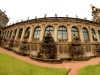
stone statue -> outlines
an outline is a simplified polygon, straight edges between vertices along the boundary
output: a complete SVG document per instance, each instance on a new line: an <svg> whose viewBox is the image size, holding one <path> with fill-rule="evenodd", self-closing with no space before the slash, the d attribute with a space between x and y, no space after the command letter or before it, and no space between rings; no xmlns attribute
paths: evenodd
<svg viewBox="0 0 100 75"><path fill-rule="evenodd" d="M37 57L43 59L55 59L56 57L57 52L56 47L54 43L53 36L52 38L51 34L49 30L46 35L45 37L44 35L44 38L41 44Z"/></svg>
<svg viewBox="0 0 100 75"><path fill-rule="evenodd" d="M35 18L35 22L36 22L37 16L35 16L34 20Z"/></svg>
<svg viewBox="0 0 100 75"><path fill-rule="evenodd" d="M35 19L37 19L37 16L35 16Z"/></svg>
<svg viewBox="0 0 100 75"><path fill-rule="evenodd" d="M73 45L71 47L72 49L70 51L72 58L72 60L77 59L78 59L82 58L83 52L81 48L81 45L79 37L77 34L73 34L73 41L71 45Z"/></svg>
<svg viewBox="0 0 100 75"><path fill-rule="evenodd" d="M28 33L26 32L23 38L23 40L20 47L20 52L22 55L26 55L27 54L28 46L27 48L27 43Z"/></svg>
<svg viewBox="0 0 100 75"><path fill-rule="evenodd" d="M96 41L97 41L97 38L95 33L93 36L93 40Z"/></svg>
<svg viewBox="0 0 100 75"><path fill-rule="evenodd" d="M47 14L46 15L45 13L44 18L46 18Z"/></svg>
<svg viewBox="0 0 100 75"><path fill-rule="evenodd" d="M90 7L91 5L92 11L93 21L99 23L100 23L100 9L98 8L97 8L91 4Z"/></svg>
<svg viewBox="0 0 100 75"><path fill-rule="evenodd" d="M55 17L57 17L57 14L55 12Z"/></svg>
<svg viewBox="0 0 100 75"><path fill-rule="evenodd" d="M76 18L78 18L78 16L76 14Z"/></svg>

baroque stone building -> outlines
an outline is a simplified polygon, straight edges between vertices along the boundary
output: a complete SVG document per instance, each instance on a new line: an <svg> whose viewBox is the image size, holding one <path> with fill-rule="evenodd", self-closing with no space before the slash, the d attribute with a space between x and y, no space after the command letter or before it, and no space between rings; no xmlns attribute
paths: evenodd
<svg viewBox="0 0 100 75"><path fill-rule="evenodd" d="M80 50L83 51L83 57L88 57L95 56L96 44L97 42L99 45L100 41L100 23L88 20L85 18L86 19L81 19L77 17L76 18L68 17L69 16L63 17L57 17L57 14L55 14L55 17L46 17L46 15L45 14L44 18L37 18L29 20L29 18L25 21L17 22L8 26L6 26L7 22L9 21L5 14L2 18L2 14L0 12L0 20L2 20L2 23L0 22L1 25L0 26L4 28L2 29L1 27L1 37L3 38L2 41L1 43L3 47L9 48L14 51L18 53L20 53L20 48L25 35L27 32L27 39L26 37L27 43L27 49L26 54L30 55L30 57L36 57L39 51L40 46L44 37L49 30L54 40L55 45L57 50L57 53L56 58L59 59L67 59L71 58L71 56L70 52L72 48L71 47L71 43L73 42L74 38L74 33L77 37L78 36L80 43L81 43ZM13 47L10 47L9 45L13 37L14 40L13 45ZM97 41L93 40L95 39L96 36ZM6 40L5 43L3 39L7 39ZM97 46L100 48L100 45Z"/></svg>

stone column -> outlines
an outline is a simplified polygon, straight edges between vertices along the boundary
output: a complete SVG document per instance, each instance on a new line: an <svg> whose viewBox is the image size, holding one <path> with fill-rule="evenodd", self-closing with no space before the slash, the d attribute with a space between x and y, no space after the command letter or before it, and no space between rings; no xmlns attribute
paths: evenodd
<svg viewBox="0 0 100 75"><path fill-rule="evenodd" d="M5 35L4 37L6 40L7 36L7 31L5 31Z"/></svg>
<svg viewBox="0 0 100 75"><path fill-rule="evenodd" d="M4 37L5 39L6 32L4 32Z"/></svg>
<svg viewBox="0 0 100 75"><path fill-rule="evenodd" d="M13 29L11 36L12 39L14 32L14 31Z"/></svg>
<svg viewBox="0 0 100 75"><path fill-rule="evenodd" d="M19 28L18 28L16 33L15 40L17 40L19 32Z"/></svg>
<svg viewBox="0 0 100 75"><path fill-rule="evenodd" d="M33 33L34 29L32 25L29 37L29 42L33 41L32 40Z"/></svg>
<svg viewBox="0 0 100 75"><path fill-rule="evenodd" d="M7 40L8 34L8 30L7 33L6 38Z"/></svg>
<svg viewBox="0 0 100 75"><path fill-rule="evenodd" d="M81 42L84 42L83 31L82 32L82 27L80 25L79 30L79 34Z"/></svg>
<svg viewBox="0 0 100 75"><path fill-rule="evenodd" d="M40 34L40 38L39 41L42 41L44 36L45 29L45 25L42 25Z"/></svg>
<svg viewBox="0 0 100 75"><path fill-rule="evenodd" d="M58 28L56 24L54 27L54 41L57 42L58 40Z"/></svg>
<svg viewBox="0 0 100 75"><path fill-rule="evenodd" d="M9 32L7 31L6 39L8 39Z"/></svg>
<svg viewBox="0 0 100 75"><path fill-rule="evenodd" d="M68 25L68 31L67 29L68 35L68 42L72 42L72 38L71 31L71 27L72 26Z"/></svg>
<svg viewBox="0 0 100 75"><path fill-rule="evenodd" d="M26 30L26 27L23 27L23 31L21 36L21 40L19 41L22 41Z"/></svg>
<svg viewBox="0 0 100 75"><path fill-rule="evenodd" d="M9 38L11 31L9 31L7 39L9 39Z"/></svg>

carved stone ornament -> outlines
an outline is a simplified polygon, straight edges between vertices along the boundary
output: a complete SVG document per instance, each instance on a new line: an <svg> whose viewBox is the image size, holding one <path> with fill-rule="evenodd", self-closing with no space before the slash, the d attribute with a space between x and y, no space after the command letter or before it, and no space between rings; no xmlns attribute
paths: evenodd
<svg viewBox="0 0 100 75"><path fill-rule="evenodd" d="M55 59L56 57L57 51L54 43L53 36L52 38L51 34L49 30L48 33L47 33L45 37L44 35L44 38L41 44L37 57L43 59Z"/></svg>

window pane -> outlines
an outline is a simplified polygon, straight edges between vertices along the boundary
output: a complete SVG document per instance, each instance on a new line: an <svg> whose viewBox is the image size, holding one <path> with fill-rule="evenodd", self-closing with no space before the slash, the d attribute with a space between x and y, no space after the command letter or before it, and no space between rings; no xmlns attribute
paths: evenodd
<svg viewBox="0 0 100 75"><path fill-rule="evenodd" d="M60 26L58 29L58 39L67 39L67 30L64 26Z"/></svg>
<svg viewBox="0 0 100 75"><path fill-rule="evenodd" d="M72 39L74 39L74 34L79 37L79 32L77 28L76 27L72 27L71 30L72 35Z"/></svg>
<svg viewBox="0 0 100 75"><path fill-rule="evenodd" d="M18 38L21 38L22 33L23 29L21 28L19 31Z"/></svg>
<svg viewBox="0 0 100 75"><path fill-rule="evenodd" d="M100 30L98 30L99 40L100 38Z"/></svg>
<svg viewBox="0 0 100 75"><path fill-rule="evenodd" d="M81 29L83 30L83 34L84 40L89 40L88 33L87 29L85 28Z"/></svg>
<svg viewBox="0 0 100 75"><path fill-rule="evenodd" d="M54 37L54 28L52 26L48 26L47 28L46 26L45 33L45 37L47 33L49 30L50 32L52 37Z"/></svg>
<svg viewBox="0 0 100 75"><path fill-rule="evenodd" d="M34 35L33 38L40 38L40 34L41 28L40 27L36 27L34 31Z"/></svg>
<svg viewBox="0 0 100 75"><path fill-rule="evenodd" d="M94 40L94 36L95 32L92 28L91 30L92 36L93 41Z"/></svg>
<svg viewBox="0 0 100 75"><path fill-rule="evenodd" d="M26 30L25 34L28 33L27 39L28 37L29 39L30 32L30 28L29 26Z"/></svg>

